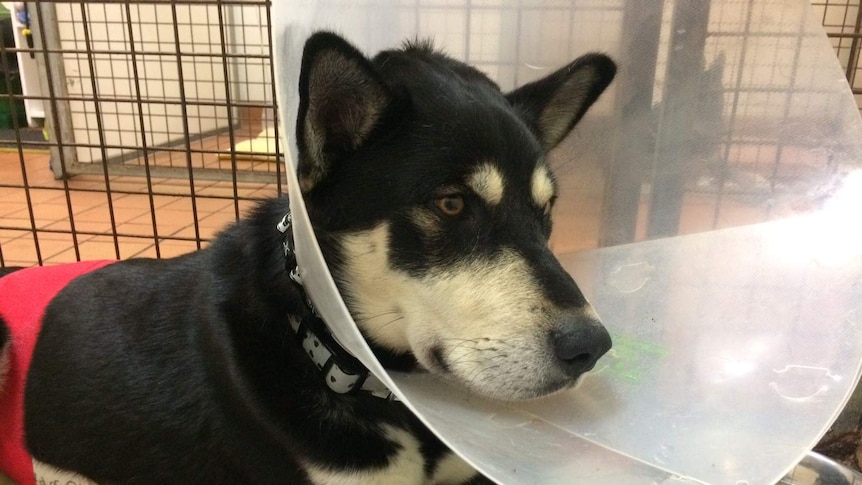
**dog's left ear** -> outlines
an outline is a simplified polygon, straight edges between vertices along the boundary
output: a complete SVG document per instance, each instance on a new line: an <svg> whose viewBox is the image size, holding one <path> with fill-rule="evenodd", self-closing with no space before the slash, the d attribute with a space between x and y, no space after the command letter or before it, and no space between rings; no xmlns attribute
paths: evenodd
<svg viewBox="0 0 862 485"><path fill-rule="evenodd" d="M546 150L550 150L562 141L615 77L616 65L609 57L601 54L587 54L544 78L525 85L507 94L506 97L537 135Z"/></svg>
<svg viewBox="0 0 862 485"><path fill-rule="evenodd" d="M301 191L307 192L320 182L330 171L337 160L355 150L367 141L386 111L392 100L391 92L381 80L370 60L340 36L327 32L317 32L308 39L304 48L299 83L299 103L296 133L296 140L299 151L298 175Z"/></svg>

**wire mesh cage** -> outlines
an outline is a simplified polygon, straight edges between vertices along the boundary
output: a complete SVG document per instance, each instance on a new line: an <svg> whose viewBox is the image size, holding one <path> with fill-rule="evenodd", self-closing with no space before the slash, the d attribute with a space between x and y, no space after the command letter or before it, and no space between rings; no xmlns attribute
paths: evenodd
<svg viewBox="0 0 862 485"><path fill-rule="evenodd" d="M822 24L832 42L842 66L845 70L847 78L858 104L862 110L862 78L858 78L860 67L860 49L862 49L862 11L859 0L812 0L812 5L819 14L822 20Z"/></svg>
<svg viewBox="0 0 862 485"><path fill-rule="evenodd" d="M2 45L3 71L25 77L28 83L16 90L7 77L7 96L16 115L26 110L27 118L15 119L7 143L19 153L4 158L0 186L5 201L0 244L0 264L48 264L98 257L168 256L201 247L219 227L236 218L254 199L282 192L281 158L273 92L268 1L104 2L32 2L17 10L3 28L18 42Z"/></svg>
<svg viewBox="0 0 862 485"><path fill-rule="evenodd" d="M238 151L239 159L221 156L238 142L237 138L257 137L261 127L272 128L272 88L267 37L261 4L198 3L192 4L58 4L56 8L59 47L64 54L59 76L64 78L69 110L59 115L70 119L77 148L74 168L86 173L92 171L82 164L127 162L130 172L148 162L159 172L164 168L185 168L189 163L184 153L187 143L192 153L191 166L196 169L237 171L242 175L270 171L277 165L261 163L252 157L261 154ZM142 157L144 149L156 152L159 157Z"/></svg>

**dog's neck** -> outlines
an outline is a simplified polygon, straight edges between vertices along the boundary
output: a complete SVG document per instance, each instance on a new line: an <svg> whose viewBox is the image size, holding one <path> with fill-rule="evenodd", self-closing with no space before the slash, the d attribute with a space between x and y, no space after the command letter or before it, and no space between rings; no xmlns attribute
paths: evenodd
<svg viewBox="0 0 862 485"><path fill-rule="evenodd" d="M358 394L363 393L389 400L397 399L393 393L378 379L353 355L334 338L328 326L319 314L305 290L297 261L293 239L291 215L289 211L277 225L277 229L282 235L282 242L285 264L285 270L296 287L307 309L302 317L290 316L290 325L298 342L320 373L323 380L332 391L341 394Z"/></svg>

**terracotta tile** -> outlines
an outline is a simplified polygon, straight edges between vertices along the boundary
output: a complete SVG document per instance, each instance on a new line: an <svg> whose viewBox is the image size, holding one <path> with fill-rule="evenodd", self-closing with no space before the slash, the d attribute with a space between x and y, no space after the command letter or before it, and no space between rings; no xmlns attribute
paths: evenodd
<svg viewBox="0 0 862 485"><path fill-rule="evenodd" d="M73 240L71 234L50 234L50 236L44 233L39 232L37 233L39 245L43 260L48 259L53 256L74 247ZM79 239L79 244L83 243Z"/></svg>
<svg viewBox="0 0 862 485"><path fill-rule="evenodd" d="M199 223L200 227L208 229L219 230L226 228L230 224L234 223L237 220L232 210L229 212L220 212L214 213L200 220Z"/></svg>
<svg viewBox="0 0 862 485"><path fill-rule="evenodd" d="M70 178L68 182L71 188L85 188L106 191L106 187L110 185L111 191L119 190L144 194L148 193L148 189L146 177L142 176L114 175L109 175L107 184L103 175L97 174L89 175L76 175Z"/></svg>
<svg viewBox="0 0 862 485"><path fill-rule="evenodd" d="M156 250L154 244L145 248L137 253L130 256L126 259L139 258L157 258Z"/></svg>
<svg viewBox="0 0 862 485"><path fill-rule="evenodd" d="M18 189L10 189L16 191L16 194L5 197L0 195L0 204L4 204L8 201L15 203L24 200L25 205L28 195L31 202L35 205L48 203L59 197L63 197L63 191L50 189L24 188L20 188Z"/></svg>
<svg viewBox="0 0 862 485"><path fill-rule="evenodd" d="M52 171L46 167L35 172L29 168L27 173L28 183L32 186L38 185L52 187L62 188L64 185L62 180L57 180Z"/></svg>
<svg viewBox="0 0 862 485"><path fill-rule="evenodd" d="M185 225L190 224L194 221L192 212L190 208L190 203L188 199L179 201L181 202L188 203L188 210L183 210L184 206L175 204L170 206L157 209L156 216L157 221L161 221L176 225ZM169 207L175 207L172 209Z"/></svg>
<svg viewBox="0 0 862 485"><path fill-rule="evenodd" d="M220 182L215 184L197 191L196 190L196 195L211 196L233 197L234 193L233 187L231 182ZM238 192L240 192L240 185L238 185ZM241 197L242 193L240 193Z"/></svg>
<svg viewBox="0 0 862 485"><path fill-rule="evenodd" d="M170 236L177 237L195 239L199 239L202 241L212 239L217 234L217 229L213 228L197 227L197 231L196 233L195 228L193 225L181 229Z"/></svg>
<svg viewBox="0 0 862 485"><path fill-rule="evenodd" d="M110 188L112 191L119 190L130 192L135 192L144 194L148 192L148 188L144 177L125 177L118 181L114 180L110 181ZM102 187L103 189L107 186L103 183Z"/></svg>
<svg viewBox="0 0 862 485"><path fill-rule="evenodd" d="M15 203L24 200L26 192L24 186L20 187L0 187L0 203L6 203L10 202ZM52 198L57 196L52 190L30 188L29 190L32 198L38 202L44 202L46 198Z"/></svg>
<svg viewBox="0 0 862 485"><path fill-rule="evenodd" d="M27 204L25 192L21 189L13 188L0 187L0 216L20 211L27 208Z"/></svg>
<svg viewBox="0 0 862 485"><path fill-rule="evenodd" d="M195 222L191 211L157 209L155 214L156 218L156 225L159 236L174 235L177 231L190 226ZM136 230L135 235L144 230L144 234L148 234L152 235L152 216L148 213L139 216L127 221L129 224L141 227L133 227L132 230Z"/></svg>
<svg viewBox="0 0 862 485"><path fill-rule="evenodd" d="M33 215L36 220L36 227L43 228L50 227L51 229L64 230L70 230L69 217L69 210L64 192L59 192L60 196L47 203L37 204L33 204ZM69 196L72 202L72 208L77 212L83 212L99 205L104 204L106 200L104 194L81 192L70 192ZM10 216L29 219L29 215L25 210L19 214L14 214Z"/></svg>
<svg viewBox="0 0 862 485"><path fill-rule="evenodd" d="M27 266L36 264L38 260L36 252L36 246L32 237L19 237L19 238L0 244L0 250L2 250L4 261L10 261L25 262Z"/></svg>
<svg viewBox="0 0 862 485"><path fill-rule="evenodd" d="M47 231L40 229L36 231L38 236L41 240L60 240L72 242L72 234L70 231L60 232ZM80 242L91 238L93 236L78 233L77 238L78 242Z"/></svg>
<svg viewBox="0 0 862 485"><path fill-rule="evenodd" d="M148 194L124 194L112 193L111 199L114 207L132 208L139 207L149 208L150 206Z"/></svg>
<svg viewBox="0 0 862 485"><path fill-rule="evenodd" d="M105 190L105 185L104 178L100 175L76 175L69 180L68 184L71 189L84 189ZM59 180L58 183L63 184Z"/></svg>
<svg viewBox="0 0 862 485"><path fill-rule="evenodd" d="M233 200L228 199L204 197L194 197L195 208L199 214L206 214L221 211L228 207L233 206ZM192 198L180 198L175 201L160 207L163 209L192 211Z"/></svg>
<svg viewBox="0 0 862 485"><path fill-rule="evenodd" d="M77 214L85 211L91 208L102 205L106 205L108 200L107 195L103 192L94 192L86 191L70 190L69 193L73 214ZM65 206L66 202L65 198L64 198L53 201L56 203L60 203Z"/></svg>
<svg viewBox="0 0 862 485"><path fill-rule="evenodd" d="M68 207L65 194L61 192L61 196L47 203L33 204L33 212L37 227L64 230L71 230ZM105 193L69 191L69 196L76 222L83 219L77 216L100 206L106 207L107 199ZM29 218L26 212L17 217Z"/></svg>
<svg viewBox="0 0 862 485"><path fill-rule="evenodd" d="M30 219L29 212L26 208L13 213L0 216L0 225L9 228L33 229Z"/></svg>
<svg viewBox="0 0 862 485"><path fill-rule="evenodd" d="M154 241L151 239L135 238L125 238L121 237L119 239L121 259L127 259L154 245Z"/></svg>
<svg viewBox="0 0 862 485"><path fill-rule="evenodd" d="M114 207L131 208L135 208L140 207L149 210L151 205L149 193L145 192L140 194L122 194L112 193L112 202ZM182 198L178 196L172 196L152 195L152 205L157 208L165 206Z"/></svg>
<svg viewBox="0 0 862 485"><path fill-rule="evenodd" d="M157 183L154 182L154 191L187 196L191 193L189 184L187 180L177 179L162 179L164 180Z"/></svg>
<svg viewBox="0 0 862 485"><path fill-rule="evenodd" d="M192 241L183 241L167 240L165 241L161 241L159 247L161 258L169 258L178 256L198 250L196 243ZM155 258L156 256L155 246L153 245L146 248L131 257L146 257ZM201 247L205 247L206 243L202 243Z"/></svg>
<svg viewBox="0 0 862 485"><path fill-rule="evenodd" d="M29 192L30 201L34 204L50 203L54 201L59 200L65 197L65 191L59 188L55 189L30 188L29 190L19 189L25 193Z"/></svg>
<svg viewBox="0 0 862 485"><path fill-rule="evenodd" d="M180 196L168 196L158 195L154 197L154 204L156 208L160 209L165 207L183 198Z"/></svg>
<svg viewBox="0 0 862 485"><path fill-rule="evenodd" d="M114 242L112 237L100 236L96 236L91 239L80 243L79 248L81 260L110 259L115 259L116 255ZM150 241L134 238L125 238L119 237L118 241L120 249L120 259L132 257L131 256L144 250L152 244ZM71 248L45 259L48 262L54 263L61 262L72 262L76 260L74 249Z"/></svg>
<svg viewBox="0 0 862 485"><path fill-rule="evenodd" d="M0 244L10 241L19 237L25 236L31 234L31 232L26 230L16 230L0 229Z"/></svg>
<svg viewBox="0 0 862 485"><path fill-rule="evenodd" d="M18 231L0 230L0 252L5 266L9 266L11 261L15 261L20 264L15 265L30 265L35 264L36 259L35 254L35 246L32 242L33 240L32 233L28 231Z"/></svg>
<svg viewBox="0 0 862 485"><path fill-rule="evenodd" d="M54 178L49 166L50 155L46 153L34 153L28 152L24 154L26 172L28 184L31 184L45 180L53 180ZM0 153L0 179L7 183L23 184L23 178L21 168L21 164L18 152L6 152Z"/></svg>
<svg viewBox="0 0 862 485"><path fill-rule="evenodd" d="M246 197L258 199L262 200L265 199L275 198L279 196L277 186L274 184L267 184L267 185L257 190L251 192L246 195ZM282 187L282 195L287 195L287 189L286 185Z"/></svg>
<svg viewBox="0 0 862 485"><path fill-rule="evenodd" d="M42 228L49 225L65 221L66 223L65 227L57 227L56 229L70 230L70 227L68 223L69 217L68 207L64 201L55 203L37 205L33 206L33 215L35 219L37 227Z"/></svg>
<svg viewBox="0 0 862 485"><path fill-rule="evenodd" d="M152 223L141 223L126 222L117 224L117 235L129 235L153 237L154 233ZM142 219L148 217L149 215L141 216Z"/></svg>
<svg viewBox="0 0 862 485"><path fill-rule="evenodd" d="M233 183L229 181L227 182L220 182L196 192L196 195L218 196L229 197L234 197ZM256 183L237 183L237 195L240 197L249 197L253 194L263 189L271 188L273 194L277 191L275 183L268 184Z"/></svg>
<svg viewBox="0 0 862 485"><path fill-rule="evenodd" d="M90 221L97 222L104 221L110 228L111 212L107 204L97 206L75 214L75 219L82 221ZM145 214L149 214L150 210L148 206L136 207L115 207L113 209L114 220L116 224L129 221Z"/></svg>
<svg viewBox="0 0 862 485"><path fill-rule="evenodd" d="M167 236L187 238L194 238L198 237L202 240L212 239L221 228L214 227L198 226L198 232L196 236L194 223L169 234L160 234L160 236Z"/></svg>
<svg viewBox="0 0 862 485"><path fill-rule="evenodd" d="M80 233L83 232L100 232L105 234L103 235L110 235L110 226L108 223L101 221L96 222L84 221L80 221L76 219L75 222L75 231ZM69 220L57 221L40 228L41 229L47 229L63 231L71 231ZM85 238L90 237L91 235L80 234L80 237Z"/></svg>
<svg viewBox="0 0 862 485"><path fill-rule="evenodd" d="M22 183L20 156L17 151L0 151L0 176L5 183ZM25 154L25 167L27 158Z"/></svg>
<svg viewBox="0 0 862 485"><path fill-rule="evenodd" d="M104 176L99 175L77 175L68 181L73 215L83 258L94 257L113 257L113 241L111 237L110 215L107 209L107 195L103 192L82 192L76 189L105 190ZM25 160L28 181L33 189L33 210L37 228L70 231L71 225L64 191L65 183L54 179L48 164L50 156L27 154ZM145 178L119 175L110 175L111 189L137 192L141 194L112 194L117 232L152 237L152 218L149 212L149 198L146 194L147 182ZM154 190L178 195L154 197L159 235L195 236L193 217L188 196L191 191L187 180L177 179L151 178ZM0 234L0 244L11 244L7 262L35 263L35 247L26 241L32 239L29 215L22 189L15 189L0 206L0 226L18 228L22 230L3 230ZM196 180L194 186L197 199L200 237L209 239L235 219L232 200L207 197L213 195L232 197L234 189L231 181ZM75 260L71 234L39 231L38 237L49 263ZM20 160L16 152L6 155L0 153L0 179L7 183L22 183ZM119 238L131 240L121 246L121 256L130 257L129 251L144 254L154 250L153 242L148 238ZM275 193L275 184L247 184L239 183L236 190L241 197L249 197L254 194L265 197ZM169 241L163 242L165 256L180 254L197 248L193 241ZM182 167L188 164L184 153L163 153L151 160ZM195 154L192 161L194 166L220 165L216 154ZM275 167L271 164L241 161L236 165L241 169L271 171ZM200 146L209 149L228 149L228 137L203 141ZM244 214L252 203L244 201L239 205ZM107 235L94 237L79 232L100 232ZM220 164L229 168L230 159ZM56 255L47 254L59 250Z"/></svg>

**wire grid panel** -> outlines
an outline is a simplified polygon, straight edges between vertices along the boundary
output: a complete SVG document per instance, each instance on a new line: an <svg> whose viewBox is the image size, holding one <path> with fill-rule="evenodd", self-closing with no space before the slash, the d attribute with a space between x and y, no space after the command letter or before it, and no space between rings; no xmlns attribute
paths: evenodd
<svg viewBox="0 0 862 485"><path fill-rule="evenodd" d="M57 3L56 10L59 49L62 53L70 119L78 164L109 162L134 166L173 167L226 170L236 165L238 170L270 173L276 170L274 164L260 162L277 160L273 131L271 74L265 3L250 1L237 3L207 2L142 2L129 5L93 2ZM238 143L259 138L261 142L253 146L239 146L239 157L229 155ZM146 156L142 153L144 145L152 152Z"/></svg>
<svg viewBox="0 0 862 485"><path fill-rule="evenodd" d="M175 256L201 247L219 230L245 212L256 200L281 193L284 188L273 93L268 1L220 1L93 2L39 2L28 7L36 46L0 47L5 72L14 69L13 60L38 62L42 76L42 93L10 95L10 99L44 101L47 138L41 138L42 130L15 124L14 140L17 152L0 152L0 266L60 263L84 259Z"/></svg>
<svg viewBox="0 0 862 485"><path fill-rule="evenodd" d="M857 105L862 109L862 76L859 76L859 72L862 67L862 60L860 60L860 50L862 50L862 11L859 0L812 0L812 5L821 17L823 26L831 40L855 96Z"/></svg>

